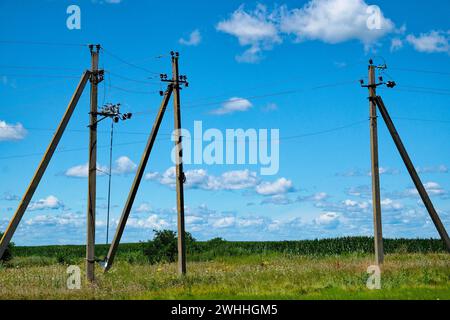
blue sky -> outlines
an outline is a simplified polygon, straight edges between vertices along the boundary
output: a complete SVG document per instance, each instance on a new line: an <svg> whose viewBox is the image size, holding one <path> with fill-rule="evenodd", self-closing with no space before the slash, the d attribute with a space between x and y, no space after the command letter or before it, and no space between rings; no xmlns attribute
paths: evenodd
<svg viewBox="0 0 450 320"><path fill-rule="evenodd" d="M387 63L389 69L382 75L399 83L395 89L380 88L380 92L445 225L450 228L450 147L450 80L450 26L448 21L449 3L437 0L427 1L427 5L408 0L408 11L403 1L328 0L271 2L212 1L1 1L0 9L0 231L5 228L26 188L83 72L90 64L89 49L78 44L99 43L105 48L100 57L100 66L106 70L106 78L99 88L99 104L121 102L123 111L134 112L133 119L116 125L114 154L111 226L114 230L160 102L159 72L170 73L170 50L180 51L180 72L188 76L190 84L181 94L183 127L192 130L195 121L203 121L203 129L280 129L280 168L276 176L261 176L259 165L186 165L186 229L202 240L218 236L231 240L284 240L372 234L372 223L369 134L367 90L359 87L358 80L367 78L367 62L372 56L377 64ZM86 90L53 159L12 241L20 245L72 243L84 243L87 184L84 167L87 160L89 94ZM140 188L123 241L150 240L153 229L176 228L175 193L173 187L170 134L174 125L171 102ZM379 133L384 237L434 237L438 236L417 194L384 124L380 122ZM98 172L97 242L105 242L107 177ZM99 124L99 167L107 170L110 121ZM81 8L81 30L68 30L66 8L73 3ZM366 25L368 4L381 8L381 30L369 30Z"/></svg>

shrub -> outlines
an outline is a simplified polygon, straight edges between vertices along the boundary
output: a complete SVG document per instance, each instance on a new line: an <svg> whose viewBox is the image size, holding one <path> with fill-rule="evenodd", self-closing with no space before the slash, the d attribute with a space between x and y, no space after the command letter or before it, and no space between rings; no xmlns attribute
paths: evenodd
<svg viewBox="0 0 450 320"><path fill-rule="evenodd" d="M149 262L152 264L163 262L175 262L177 258L178 247L177 246L177 237L175 232L171 230L154 230L155 235L152 241L148 241L144 249L144 253L147 257ZM195 241L196 241L190 233L186 232L185 238L187 250L192 247Z"/></svg>
<svg viewBox="0 0 450 320"><path fill-rule="evenodd" d="M12 259L12 250L14 246L15 245L11 242L8 246L2 257L1 256L0 261L4 261L4 262L8 261ZM0 240L3 236L3 233L0 233Z"/></svg>

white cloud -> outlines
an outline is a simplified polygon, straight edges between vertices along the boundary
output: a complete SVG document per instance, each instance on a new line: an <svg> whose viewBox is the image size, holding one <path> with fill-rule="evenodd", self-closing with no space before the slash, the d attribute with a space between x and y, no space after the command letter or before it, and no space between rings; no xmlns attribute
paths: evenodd
<svg viewBox="0 0 450 320"><path fill-rule="evenodd" d="M87 164L79 165L70 168L65 171L64 175L68 177L77 178L86 178L88 177L89 167L89 163L85 163ZM109 171L108 167L102 166L99 164L97 164L97 175L104 175Z"/></svg>
<svg viewBox="0 0 450 320"><path fill-rule="evenodd" d="M5 121L0 120L0 141L15 141L24 139L27 133L26 129L25 129L21 123L18 123L14 125L6 123Z"/></svg>
<svg viewBox="0 0 450 320"><path fill-rule="evenodd" d="M364 201L360 202L348 199L343 201L343 205L348 209L357 209L364 210L368 208L369 208L370 204L368 202Z"/></svg>
<svg viewBox="0 0 450 320"><path fill-rule="evenodd" d="M399 38L394 38L391 40L391 44L390 51L393 52L400 50L402 47L403 49L403 40L402 40Z"/></svg>
<svg viewBox="0 0 450 320"><path fill-rule="evenodd" d="M317 40L331 44L335 44L353 40L357 40L364 44L367 49L389 33L396 32L394 23L390 19L386 18L380 8L375 6L370 6L363 0L311 0L302 7L290 9L285 5L276 8L270 13L265 6L260 4L252 11L246 11L243 5L233 12L229 18L218 23L216 29L237 37L240 45L249 47L244 53L236 58L239 62L255 63L261 60L261 51L272 49L274 45L281 43L283 36L293 35L296 42L311 40Z"/></svg>
<svg viewBox="0 0 450 320"><path fill-rule="evenodd" d="M198 169L196 170L189 170L185 172L186 180L185 187L193 189L214 190L240 190L254 187L258 184L259 180L257 177L256 173L248 170L243 170L229 171L225 172L219 176L209 175L205 169ZM144 176L146 180L155 180L164 185L174 187L176 182L176 174L175 167L171 167L161 174L156 172L148 173Z"/></svg>
<svg viewBox="0 0 450 320"><path fill-rule="evenodd" d="M396 211L400 210L404 208L403 204L397 201L395 201L389 198L388 198L380 200L380 203L383 210L392 210Z"/></svg>
<svg viewBox="0 0 450 320"><path fill-rule="evenodd" d="M42 199L41 199L35 202L33 202L29 205L28 210L31 211L43 210L52 209L58 209L63 207L64 206L62 202L56 197L52 195L51 195L46 198Z"/></svg>
<svg viewBox="0 0 450 320"><path fill-rule="evenodd" d="M234 97L232 97L226 102L222 104L221 108L212 111L213 114L219 115L230 114L236 112L243 112L248 110L252 107L252 103L248 100L244 98Z"/></svg>
<svg viewBox="0 0 450 320"><path fill-rule="evenodd" d="M433 181L424 183L424 186L426 190L429 195L442 196L447 194L446 190L439 184L436 182L431 182ZM416 188L411 188L406 191L406 195L409 196L418 196L419 194Z"/></svg>
<svg viewBox="0 0 450 320"><path fill-rule="evenodd" d="M418 36L411 34L406 37L406 41L413 46L416 51L427 53L450 53L450 32L436 31L431 31L428 33L422 33Z"/></svg>
<svg viewBox="0 0 450 320"><path fill-rule="evenodd" d="M151 212L152 208L150 205L151 204L145 203L141 203L135 211L138 213L147 213Z"/></svg>
<svg viewBox="0 0 450 320"><path fill-rule="evenodd" d="M435 173L448 173L449 171L448 167L445 165L438 165L438 166L420 167L416 169L418 173L422 174Z"/></svg>
<svg viewBox="0 0 450 320"><path fill-rule="evenodd" d="M277 194L272 196L264 198L261 202L261 204L265 204L284 205L288 205L293 203L293 201L288 197L284 194Z"/></svg>
<svg viewBox="0 0 450 320"><path fill-rule="evenodd" d="M339 219L339 215L335 212L326 212L321 214L320 213L319 217L315 218L314 221L315 224L327 228L336 228L339 224L340 223Z"/></svg>
<svg viewBox="0 0 450 320"><path fill-rule="evenodd" d="M136 164L127 157L125 156L120 156L115 162L115 166L112 171L116 174L121 174L123 175L131 173L135 171L137 166Z"/></svg>
<svg viewBox="0 0 450 320"><path fill-rule="evenodd" d="M137 165L133 162L126 156L122 156L115 160L115 164L112 170L112 174L121 175L125 175L134 172L136 169ZM65 176L75 178L88 178L89 166L87 162L86 164L78 165L67 169L64 173ZM108 175L109 171L109 167L101 165L102 164L97 163L97 175L99 176Z"/></svg>
<svg viewBox="0 0 450 320"><path fill-rule="evenodd" d="M145 219L131 218L127 221L127 226L134 228L145 229L152 229L159 230L167 228L171 224L165 220L161 218L158 215L154 214Z"/></svg>
<svg viewBox="0 0 450 320"><path fill-rule="evenodd" d="M221 218L213 222L212 226L216 228L225 228L233 226L236 222L236 218L234 217L223 217L225 218Z"/></svg>
<svg viewBox="0 0 450 320"><path fill-rule="evenodd" d="M51 215L39 215L35 217L25 220L25 224L29 226L39 225L40 226L61 226L65 227L70 226L75 226L82 227L85 223L85 219L84 215L70 212L56 215L53 214Z"/></svg>
<svg viewBox="0 0 450 320"><path fill-rule="evenodd" d="M327 43L334 44L352 40L358 40L366 45L372 44L387 34L393 31L395 27L393 22L384 16L380 9L379 24L378 28L369 28L368 26L372 13L368 5L362 0L312 0L302 8L289 10L284 6L281 11L281 17L280 28L283 32L295 35L298 41L309 40L319 40Z"/></svg>
<svg viewBox="0 0 450 320"><path fill-rule="evenodd" d="M242 5L235 11L231 15L229 19L219 22L215 28L220 31L237 37L240 45L250 47L241 55L235 58L240 62L253 63L259 61L261 57L261 51L269 49L275 44L280 43L281 41L273 15L267 12L267 8L259 3L253 11L245 11L244 5Z"/></svg>
<svg viewBox="0 0 450 320"><path fill-rule="evenodd" d="M273 182L263 182L257 186L256 187L256 192L261 195L275 195L289 193L287 192L293 191L293 185L292 181L285 178L281 178Z"/></svg>
<svg viewBox="0 0 450 320"><path fill-rule="evenodd" d="M202 39L201 36L200 31L197 29L190 33L188 40L181 38L179 39L179 43L183 45L190 46L195 46L199 45Z"/></svg>

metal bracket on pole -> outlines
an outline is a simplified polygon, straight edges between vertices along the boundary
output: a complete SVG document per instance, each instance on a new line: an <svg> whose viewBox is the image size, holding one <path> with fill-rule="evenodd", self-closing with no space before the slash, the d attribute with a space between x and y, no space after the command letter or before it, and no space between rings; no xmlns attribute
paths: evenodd
<svg viewBox="0 0 450 320"><path fill-rule="evenodd" d="M64 132L76 106L89 79L91 74L90 71L86 71L82 76L75 92L70 101L63 117L46 151L18 207L5 232L0 243L0 258L2 257L12 238L40 182Z"/></svg>

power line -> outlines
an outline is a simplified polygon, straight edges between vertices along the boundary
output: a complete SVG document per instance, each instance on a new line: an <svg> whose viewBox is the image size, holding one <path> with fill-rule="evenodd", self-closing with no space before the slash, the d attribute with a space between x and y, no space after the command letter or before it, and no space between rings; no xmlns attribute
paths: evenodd
<svg viewBox="0 0 450 320"><path fill-rule="evenodd" d="M391 117L394 119L409 121L429 122L436 123L450 123L450 120L446 120L428 119L412 118L404 117Z"/></svg>
<svg viewBox="0 0 450 320"><path fill-rule="evenodd" d="M358 81L352 80L347 81L339 82L335 83L325 84L308 88L301 88L270 93L244 97L246 98L238 98L233 100L233 102L245 101L250 99L254 100L255 99L259 99L269 97L285 95L293 94L303 92L310 90L318 90L333 87L344 86L342 85L353 84ZM214 101L212 102L195 104L191 103L184 104L184 107L191 108L195 108L207 106L218 105L226 103L231 100L221 100L219 101ZM143 114L150 113L150 111L139 111L134 114Z"/></svg>
<svg viewBox="0 0 450 320"><path fill-rule="evenodd" d="M139 70L147 72L147 73L159 75L161 73L153 71L141 66L137 65L126 60L122 58L108 50L103 47L102 46L103 51L107 54L119 61L129 66Z"/></svg>
<svg viewBox="0 0 450 320"><path fill-rule="evenodd" d="M61 67L51 66L53 67L47 66L26 66L8 65L0 65L0 68L11 69L30 70L72 70L70 71L80 70L80 68L73 68Z"/></svg>
<svg viewBox="0 0 450 320"><path fill-rule="evenodd" d="M441 75L450 76L450 74L449 72L445 72L432 70L426 70L407 68L389 67L389 69L401 71L418 73L433 74Z"/></svg>
<svg viewBox="0 0 450 320"><path fill-rule="evenodd" d="M34 45L53 46L72 46L81 47L88 46L87 44L73 43L65 43L47 42L31 41L5 40L0 40L0 44L11 44L30 45Z"/></svg>
<svg viewBox="0 0 450 320"><path fill-rule="evenodd" d="M115 89L118 90L129 93L138 94L152 94L159 93L159 91L140 91L132 89L124 88L116 86L110 85L109 84L109 88Z"/></svg>
<svg viewBox="0 0 450 320"><path fill-rule="evenodd" d="M325 130L314 132L298 135L289 136L281 137L276 140L290 140L319 135L342 130L349 128L354 127L363 123L367 123L367 119L362 121L355 122L347 125L337 127ZM25 158L37 156L42 156L42 153L31 153L27 154L7 156L0 157L0 160L3 160L19 158ZM84 151L88 149L85 147L78 148L71 148L54 151L57 153L64 153L69 152ZM133 141L135 142L130 142L115 144L115 146L125 146L145 143L147 141ZM109 148L111 145L102 145L97 148ZM158 140L171 140L171 136L166 138L158 138ZM194 141L195 139L190 138Z"/></svg>
<svg viewBox="0 0 450 320"><path fill-rule="evenodd" d="M81 77L79 76L64 75L60 75L40 74L8 74L0 73L1 76L11 77L26 78L72 78L70 79L75 78L79 79Z"/></svg>
<svg viewBox="0 0 450 320"><path fill-rule="evenodd" d="M132 78L127 77L107 70L104 71L109 74L123 80L133 82L147 84L160 84L160 82L151 81L145 80L140 80Z"/></svg>

